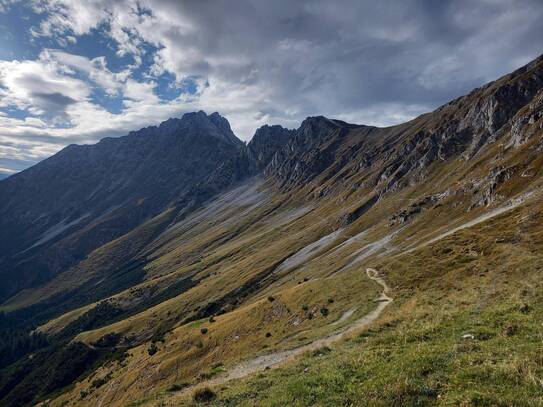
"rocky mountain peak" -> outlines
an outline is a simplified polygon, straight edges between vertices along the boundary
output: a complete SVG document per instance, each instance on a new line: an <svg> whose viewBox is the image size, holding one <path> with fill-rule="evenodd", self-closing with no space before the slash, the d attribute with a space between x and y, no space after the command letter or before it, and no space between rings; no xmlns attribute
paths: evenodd
<svg viewBox="0 0 543 407"><path fill-rule="evenodd" d="M297 132L300 135L308 136L312 137L327 133L333 130L341 127L339 122L329 119L323 116L317 116L313 117L308 117L302 122L300 127Z"/></svg>
<svg viewBox="0 0 543 407"><path fill-rule="evenodd" d="M266 167L271 160L274 154L284 146L295 133L295 130L290 130L278 125L265 125L256 130L255 134L247 147L249 155L256 164L257 169L262 169Z"/></svg>
<svg viewBox="0 0 543 407"><path fill-rule="evenodd" d="M203 110L196 112L185 113L181 119L172 118L162 123L159 128L177 133L186 134L192 134L199 133L207 136L211 136L230 144L239 146L244 144L234 134L227 119L222 116L217 112L207 115Z"/></svg>
<svg viewBox="0 0 543 407"><path fill-rule="evenodd" d="M149 126L136 131L129 132L128 136L137 137L166 137L170 136L183 137L198 137L202 136L209 137L213 137L234 146L242 146L243 142L235 136L231 129L228 120L216 112L209 115L201 111L185 113L181 118L170 118L164 121L157 126ZM100 141L105 142L113 140L117 138L106 138Z"/></svg>
<svg viewBox="0 0 543 407"><path fill-rule="evenodd" d="M0 278L5 270L18 270L22 273L35 267L30 258L43 254L48 259L57 259L43 264L43 276L50 276L74 263L102 244L116 238L173 205L193 205L194 196L201 200L208 198L210 194L246 176L248 164L241 160L245 146L233 133L227 120L217 113L209 115L202 111L184 114L182 118L172 118L156 126L147 127L123 137L106 138L93 145L70 145L55 155L0 183L0 214L10 214L0 218ZM30 278L13 284L9 290L16 290L34 283ZM78 234L77 244L69 243L71 234ZM27 260L26 264L18 260L17 253L23 253ZM0 288L0 298L12 294Z"/></svg>
<svg viewBox="0 0 543 407"><path fill-rule="evenodd" d="M334 155L334 146L327 143L336 137L347 133L350 125L342 121L329 119L323 116L307 117L288 140L285 146L274 155L269 165L266 169L266 173L278 179L282 185L297 185L311 179L332 162Z"/></svg>

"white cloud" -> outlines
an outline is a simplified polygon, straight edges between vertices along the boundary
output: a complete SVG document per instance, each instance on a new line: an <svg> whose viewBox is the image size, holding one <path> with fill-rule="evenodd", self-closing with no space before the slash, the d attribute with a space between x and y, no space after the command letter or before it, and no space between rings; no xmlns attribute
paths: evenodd
<svg viewBox="0 0 543 407"><path fill-rule="evenodd" d="M4 173L11 174L18 172L16 170L9 168L0 167L0 173Z"/></svg>
<svg viewBox="0 0 543 407"><path fill-rule="evenodd" d="M104 56L92 59L60 50L45 49L35 61L0 61L0 107L12 106L29 111L35 117L25 120L0 121L0 143L33 143L29 155L48 154L68 142L92 142L103 136L115 136L193 110L218 111L229 119L236 134L248 140L257 127L266 123L276 123L295 128L305 116L321 114L363 124L388 125L407 120L520 65L541 52L543 33L543 5L537 0L528 0L519 4L498 0L474 3L462 0L452 3L430 3L416 0L375 2L350 0L331 2L325 0L260 2L219 0L212 2L168 0L33 0L33 7L44 19L33 31L36 38L51 37L62 46L77 42L81 35L100 32L114 44L116 55L133 57L134 62L118 71L111 71ZM157 76L166 72L173 74L180 88L189 81L196 81L196 94L184 94L171 101L161 100L157 94ZM91 98L96 90L122 99L121 112L112 114ZM151 58L155 64L136 81L135 74L145 57ZM0 151L0 160L8 155Z"/></svg>
<svg viewBox="0 0 543 407"><path fill-rule="evenodd" d="M121 91L124 83L130 74L130 70L126 69L120 72L116 73L111 72L107 67L106 61L104 57L98 57L93 59L89 59L83 56L75 55L59 50L49 49L45 49L40 56L41 61L46 64L53 65L58 71L70 74L76 71L83 73L89 80L104 90L109 95L114 95Z"/></svg>
<svg viewBox="0 0 543 407"><path fill-rule="evenodd" d="M33 0L32 4L34 11L44 14L48 16L33 32L35 36L64 36L65 34L72 33L76 36L87 34L93 29L102 21L108 18L107 1L81 0L72 1L60 0Z"/></svg>
<svg viewBox="0 0 543 407"><path fill-rule="evenodd" d="M90 92L85 82L62 74L53 66L40 60L34 61L15 61L0 61L0 83L2 90L0 97L0 107L15 107L23 110L27 110L36 115L42 115L48 113L54 116L62 115L68 105L88 99Z"/></svg>

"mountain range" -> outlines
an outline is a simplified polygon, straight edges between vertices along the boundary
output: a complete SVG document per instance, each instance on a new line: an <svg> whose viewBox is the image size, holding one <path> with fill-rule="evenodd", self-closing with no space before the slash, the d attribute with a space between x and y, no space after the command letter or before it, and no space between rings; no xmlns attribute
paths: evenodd
<svg viewBox="0 0 543 407"><path fill-rule="evenodd" d="M207 400L218 405L345 405L360 403L388 405L537 405L543 401L541 347L543 244L543 216L540 197L543 177L543 56L521 68L404 124L383 128L353 124L321 116L307 117L295 131L270 124L259 128L247 145L234 135L227 120L217 113L194 112L115 138L107 138L94 145L72 145L32 167L0 181L0 279L0 331L0 404L8 406L34 404L66 406L185 405Z"/></svg>

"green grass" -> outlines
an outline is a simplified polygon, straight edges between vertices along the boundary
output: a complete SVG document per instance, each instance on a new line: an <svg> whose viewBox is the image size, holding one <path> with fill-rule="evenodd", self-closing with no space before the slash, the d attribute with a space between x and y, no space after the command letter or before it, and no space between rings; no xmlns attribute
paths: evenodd
<svg viewBox="0 0 543 407"><path fill-rule="evenodd" d="M385 200L344 230L344 239L368 231L361 240L333 251L314 252L315 258L288 272L265 274L287 257L335 229L339 205L325 200L309 214L289 223L276 225L277 214L273 204L265 204L247 215L232 218L230 211L170 236L155 247L145 269L149 280L114 297L118 304L139 304L148 292L162 289L177 279L191 275L199 283L179 295L114 324L81 334L78 338L89 343L113 331L134 342L124 366L104 366L96 375L113 374L111 384L117 386L115 395L106 393L104 385L78 404L91 406L106 397L109 404L120 406L141 397L140 405L183 405L194 402L189 393L184 401L181 391L167 391L175 383L194 383L219 376L223 368L215 364L223 362L227 371L243 359L307 343L341 327L330 324L352 309L355 313L340 326L348 325L372 310L381 287L365 278L365 266L376 267L393 289L391 295L395 299L372 329L344 344L334 344L331 351L313 352L294 364L214 388L214 405L318 405L536 405L541 402L542 303L543 219L538 207L522 208L446 238L432 245L401 256L392 251L334 275L348 263L353 252L391 233L387 218L415 196L436 191L430 180L422 188L403 191L397 199ZM447 203L422 213L390 243L398 248L421 242L454 221L459 224L483 210L467 213L460 198L453 196L454 206ZM89 388L89 381L81 381L73 391L55 400L57 406ZM157 354L149 355L146 341L158 330L162 333ZM223 304L208 314L200 311L210 303ZM463 334L474 334L474 340L461 338ZM354 204L362 198L353 196L349 202ZM257 277L258 286L246 285ZM57 324L67 324L64 317ZM530 312L522 311L527 303Z"/></svg>
<svg viewBox="0 0 543 407"><path fill-rule="evenodd" d="M346 406L359 405L406 406L447 405L476 406L543 406L543 266L541 214L526 209L525 213L506 215L472 229L460 232L431 246L391 260L383 260L376 265L394 288L392 295L395 301L381 321L372 328L329 352L308 354L301 360L286 367L262 373L253 378L231 383L221 390L212 404L218 406ZM514 238L515 244L508 243L508 238Z"/></svg>
<svg viewBox="0 0 543 407"><path fill-rule="evenodd" d="M543 310L540 304L528 314L523 314L516 305L508 304L478 313L466 311L452 317L442 315L411 323L394 326L385 324L360 336L331 353L305 357L300 363L288 368L265 373L251 381L237 384L223 392L215 404L231 406L289 406L382 405L503 405L534 406L543 404L543 367L541 314ZM503 333L508 324L516 326L516 334L509 336ZM464 333L472 333L476 339L462 339Z"/></svg>

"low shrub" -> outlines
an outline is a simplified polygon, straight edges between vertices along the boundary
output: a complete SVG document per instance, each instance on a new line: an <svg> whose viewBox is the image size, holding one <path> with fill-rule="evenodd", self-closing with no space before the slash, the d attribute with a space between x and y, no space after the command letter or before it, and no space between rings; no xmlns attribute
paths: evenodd
<svg viewBox="0 0 543 407"><path fill-rule="evenodd" d="M212 400L216 397L215 393L208 387L204 387L202 388L196 389L193 394L193 400L197 402L208 402Z"/></svg>
<svg viewBox="0 0 543 407"><path fill-rule="evenodd" d="M151 356L157 353L158 352L158 348L156 344L157 343L152 342L147 350L149 355Z"/></svg>
<svg viewBox="0 0 543 407"><path fill-rule="evenodd" d="M94 388L98 388L102 386L108 382L111 378L111 374L109 372L106 376L96 379L92 381L91 386Z"/></svg>

